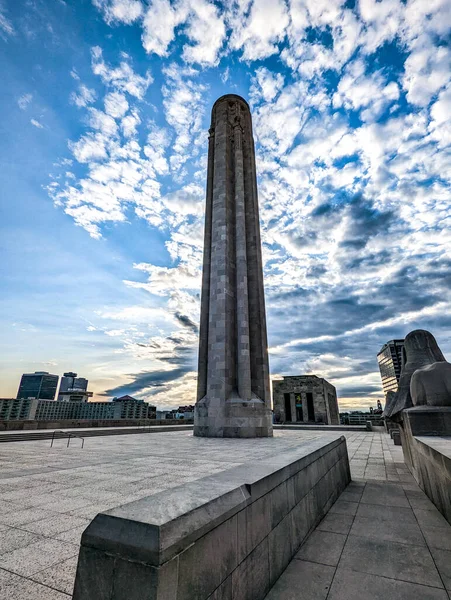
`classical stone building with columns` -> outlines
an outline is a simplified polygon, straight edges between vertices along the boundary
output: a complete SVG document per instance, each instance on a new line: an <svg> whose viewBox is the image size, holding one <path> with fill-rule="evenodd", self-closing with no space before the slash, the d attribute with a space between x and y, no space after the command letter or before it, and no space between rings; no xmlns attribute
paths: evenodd
<svg viewBox="0 0 451 600"><path fill-rule="evenodd" d="M282 380L273 380L273 406L276 423L313 423L333 425L339 425L339 414L336 388L326 380L315 375L303 375L301 376L284 376Z"/></svg>

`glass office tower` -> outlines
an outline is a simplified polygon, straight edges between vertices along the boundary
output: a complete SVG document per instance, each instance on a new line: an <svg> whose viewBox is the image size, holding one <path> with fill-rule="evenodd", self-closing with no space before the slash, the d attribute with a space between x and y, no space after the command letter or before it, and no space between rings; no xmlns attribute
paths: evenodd
<svg viewBox="0 0 451 600"><path fill-rule="evenodd" d="M22 399L33 398L45 400L54 400L58 384L59 376L50 374L47 372L36 372L31 374L23 374L21 380L17 396L17 399Z"/></svg>
<svg viewBox="0 0 451 600"><path fill-rule="evenodd" d="M402 359L404 344L404 340L402 339L388 341L381 349L377 355L377 358L381 375L383 390L385 395L390 391L397 392L402 365Z"/></svg>

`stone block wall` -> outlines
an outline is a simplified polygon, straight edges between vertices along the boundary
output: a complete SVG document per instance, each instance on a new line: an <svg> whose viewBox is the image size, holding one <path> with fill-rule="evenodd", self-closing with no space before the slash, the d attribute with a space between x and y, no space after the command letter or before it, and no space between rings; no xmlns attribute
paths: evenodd
<svg viewBox="0 0 451 600"><path fill-rule="evenodd" d="M286 567L310 531L315 527L351 480L345 438L337 436L333 441L326 443L314 440L294 450L280 454L257 464L248 463L229 470L98 515L83 534L73 599L78 600L238 600L262 600Z"/></svg>
<svg viewBox="0 0 451 600"><path fill-rule="evenodd" d="M403 422L400 430L405 461L419 485L451 525L451 407L440 407L418 406L403 411Z"/></svg>
<svg viewBox="0 0 451 600"><path fill-rule="evenodd" d="M435 505L451 525L451 438L446 438L423 436L425 437L414 437L414 475L420 486Z"/></svg>
<svg viewBox="0 0 451 600"><path fill-rule="evenodd" d="M337 396L335 387L324 379L313 375L305 375L303 376L287 376L280 380L273 380L273 405L276 422L283 423L290 422L313 423L340 425ZM308 394L312 394L314 415L309 414L308 401ZM290 408L287 415L287 408L286 399L288 394L290 398ZM298 405L303 405L300 411Z"/></svg>

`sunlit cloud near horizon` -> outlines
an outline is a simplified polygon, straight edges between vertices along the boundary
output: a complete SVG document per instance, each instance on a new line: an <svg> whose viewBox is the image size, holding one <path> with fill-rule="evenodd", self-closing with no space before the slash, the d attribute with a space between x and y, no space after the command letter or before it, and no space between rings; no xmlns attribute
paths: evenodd
<svg viewBox="0 0 451 600"><path fill-rule="evenodd" d="M61 0L57 2L0 0L0 55L4 92L1 99L4 133L0 141L2 205L1 244L6 258L1 265L1 397L15 397L21 373L42 369L59 374L72 369L88 379L97 400L129 393L165 408L195 402L207 144L211 105L222 94L235 93L247 98L252 112L256 146L271 373L273 377L315 373L336 385L341 410L374 406L383 396L375 354L385 342L420 327L432 331L446 356L451 356L451 199L451 3L447 0L360 0L240 0L216 2L205 0Z"/></svg>

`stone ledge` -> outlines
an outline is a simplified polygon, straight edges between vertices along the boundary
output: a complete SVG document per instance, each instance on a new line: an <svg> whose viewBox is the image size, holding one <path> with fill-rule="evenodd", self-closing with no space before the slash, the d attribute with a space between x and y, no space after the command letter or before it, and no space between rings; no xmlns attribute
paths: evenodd
<svg viewBox="0 0 451 600"><path fill-rule="evenodd" d="M241 585L240 573L249 571L265 573L264 585L258 578L252 580L251 598L261 600L283 571L305 537L324 515L350 479L345 437L339 436L325 444L320 439L311 441L296 449L276 455L257 464L249 463L117 508L97 516L83 533L74 596L76 600L129 600L145 593L148 600L185 600L215 598L217 588L230 590L229 598L235 587ZM138 568L141 587L139 591L130 576Z"/></svg>
<svg viewBox="0 0 451 600"><path fill-rule="evenodd" d="M258 464L248 463L239 466L113 509L97 515L82 535L82 545L121 555L121 548L137 560L142 560L157 566L167 561L186 545L193 542L244 508L250 501L255 502L259 498L332 450L342 444L344 437L339 436L327 444L320 440L313 440L303 444L300 448L279 454Z"/></svg>

